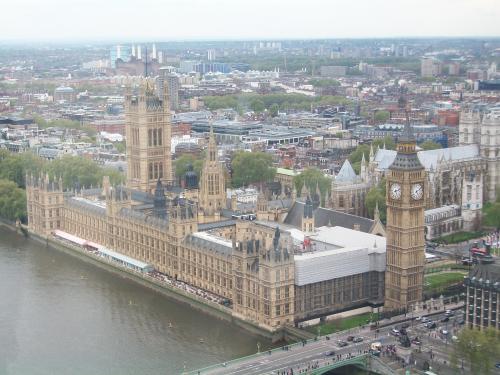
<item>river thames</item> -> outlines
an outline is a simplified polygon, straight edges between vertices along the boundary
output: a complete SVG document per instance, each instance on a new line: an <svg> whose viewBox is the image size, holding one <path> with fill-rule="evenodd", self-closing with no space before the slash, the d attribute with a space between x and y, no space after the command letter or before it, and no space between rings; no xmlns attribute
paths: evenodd
<svg viewBox="0 0 500 375"><path fill-rule="evenodd" d="M24 375L123 374L180 374L185 369L195 369L212 364L255 353L259 341L263 350L271 343L251 335L235 326L209 316L130 281L13 233L0 227L0 374Z"/></svg>

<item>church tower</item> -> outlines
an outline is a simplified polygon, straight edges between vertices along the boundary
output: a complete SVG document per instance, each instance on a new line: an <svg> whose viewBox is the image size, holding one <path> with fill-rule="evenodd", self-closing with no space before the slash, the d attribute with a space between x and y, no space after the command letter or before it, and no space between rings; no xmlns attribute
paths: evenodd
<svg viewBox="0 0 500 375"><path fill-rule="evenodd" d="M386 268L385 279L385 308L389 310L400 309L407 309L423 299L424 270L425 259L424 244L424 216L426 181L425 171L417 156L416 149L416 141L411 129L407 112L407 118L403 134L398 141L396 157L387 174L387 224L386 228L387 238ZM406 104L405 99L400 98L400 107L405 108Z"/></svg>
<svg viewBox="0 0 500 375"><path fill-rule="evenodd" d="M129 86L125 96L127 175L127 186L130 188L152 193L156 186L159 178L163 185L171 185L173 181L171 155L171 116L169 108L168 92L167 85L164 84L163 101L156 95L153 81L148 78L143 78L139 86L138 95L133 95Z"/></svg>
<svg viewBox="0 0 500 375"><path fill-rule="evenodd" d="M199 198L199 206L202 212L202 217L205 222L218 220L220 216L220 211L227 207L225 180L224 166L219 162L217 152L217 147L214 134L211 127L206 158L201 172Z"/></svg>

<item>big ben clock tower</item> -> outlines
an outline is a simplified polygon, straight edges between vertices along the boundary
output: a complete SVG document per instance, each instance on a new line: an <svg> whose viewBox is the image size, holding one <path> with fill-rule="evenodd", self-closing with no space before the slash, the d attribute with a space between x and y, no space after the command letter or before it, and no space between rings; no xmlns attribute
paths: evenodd
<svg viewBox="0 0 500 375"><path fill-rule="evenodd" d="M426 181L425 171L418 158L416 151L416 141L411 129L407 112L406 122L402 136L398 140L396 157L389 169L387 176L387 191L386 195L387 209L387 223L386 228L387 240L385 284L385 308L389 310L400 309L407 309L423 299L424 269L425 261L424 216ZM400 98L399 104L401 108L406 107L405 98Z"/></svg>

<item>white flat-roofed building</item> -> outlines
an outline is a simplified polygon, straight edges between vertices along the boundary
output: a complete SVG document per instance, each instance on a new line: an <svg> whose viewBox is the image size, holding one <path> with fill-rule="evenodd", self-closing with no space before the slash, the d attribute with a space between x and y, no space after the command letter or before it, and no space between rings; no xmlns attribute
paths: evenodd
<svg viewBox="0 0 500 375"><path fill-rule="evenodd" d="M321 227L316 229L316 233L310 236L311 244L310 251L295 255L295 285L300 286L348 276L370 272L384 272L386 261L385 257L386 247L386 238L342 227Z"/></svg>

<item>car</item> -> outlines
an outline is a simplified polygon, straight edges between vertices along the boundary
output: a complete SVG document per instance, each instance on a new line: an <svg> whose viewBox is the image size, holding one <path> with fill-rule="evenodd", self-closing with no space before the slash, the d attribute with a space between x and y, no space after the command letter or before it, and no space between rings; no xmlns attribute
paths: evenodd
<svg viewBox="0 0 500 375"><path fill-rule="evenodd" d="M462 318L458 320L457 322L458 323L456 324L463 325L465 324L465 320Z"/></svg>
<svg viewBox="0 0 500 375"><path fill-rule="evenodd" d="M398 336L400 335L400 331L394 328L395 329L392 329L390 333L394 336Z"/></svg>
<svg viewBox="0 0 500 375"><path fill-rule="evenodd" d="M415 337L415 338L411 340L411 343L415 345L421 345L421 342L418 337Z"/></svg>
<svg viewBox="0 0 500 375"><path fill-rule="evenodd" d="M409 328L410 324L407 322L406 322L402 324L401 327L402 329L406 329Z"/></svg>
<svg viewBox="0 0 500 375"><path fill-rule="evenodd" d="M354 340L354 336L350 336L352 335L349 336L346 338L348 342L350 342Z"/></svg>
<svg viewBox="0 0 500 375"><path fill-rule="evenodd" d="M442 318L441 321L442 322L448 322L449 321L449 317L447 316L446 316Z"/></svg>
<svg viewBox="0 0 500 375"><path fill-rule="evenodd" d="M495 368L500 369L500 362L499 362L495 364Z"/></svg>
<svg viewBox="0 0 500 375"><path fill-rule="evenodd" d="M344 341L340 340L337 342L337 346L342 347L348 346L348 343Z"/></svg>
<svg viewBox="0 0 500 375"><path fill-rule="evenodd" d="M422 317L421 321L422 323L426 323L430 321L430 319L426 317Z"/></svg>
<svg viewBox="0 0 500 375"><path fill-rule="evenodd" d="M446 316L452 316L454 315L454 311L452 310L446 310L445 313Z"/></svg>
<svg viewBox="0 0 500 375"><path fill-rule="evenodd" d="M421 318L423 317L419 316L415 318L416 321L420 321L423 319Z"/></svg>
<svg viewBox="0 0 500 375"><path fill-rule="evenodd" d="M441 334L446 336L446 334L447 336L449 332L447 330L443 329L441 329L440 332Z"/></svg>
<svg viewBox="0 0 500 375"><path fill-rule="evenodd" d="M328 351L323 354L326 356L333 356L335 355L335 351Z"/></svg>
<svg viewBox="0 0 500 375"><path fill-rule="evenodd" d="M355 337L353 340L353 342L358 343L363 341L363 337Z"/></svg>
<svg viewBox="0 0 500 375"><path fill-rule="evenodd" d="M436 328L436 323L431 321L430 321L425 325L428 329L432 329Z"/></svg>

